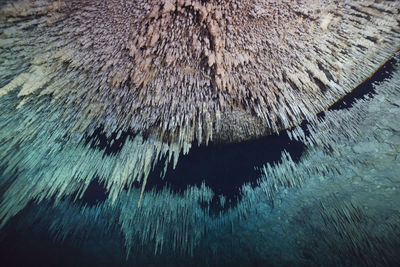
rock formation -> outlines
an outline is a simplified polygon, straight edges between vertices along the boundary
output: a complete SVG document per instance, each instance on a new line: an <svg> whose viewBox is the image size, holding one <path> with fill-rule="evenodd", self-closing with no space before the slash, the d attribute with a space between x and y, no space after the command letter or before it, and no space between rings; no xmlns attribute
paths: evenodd
<svg viewBox="0 0 400 267"><path fill-rule="evenodd" d="M65 116L80 117L70 127L69 132L80 131L91 133L101 124L109 137L113 132L128 131L169 141L206 143L210 140L220 142L234 142L268 134L294 125L331 105L370 75L399 48L399 34L398 1L259 1L203 1L181 0L144 1L140 0L108 1L41 1L13 1L1 9L3 76L15 76L1 87L0 96L19 88L20 107L27 102L36 102L39 97L49 96L52 105L64 110ZM17 68L20 63L26 68Z"/></svg>
<svg viewBox="0 0 400 267"><path fill-rule="evenodd" d="M307 135L299 125L290 131L291 138L303 140L308 148L299 162L294 162L288 153L284 152L280 164L265 164L255 187L245 183L241 188L243 198L234 206L229 206L216 214L210 212L210 201L213 197L213 191L205 185L188 187L182 194L177 194L166 188L158 192L154 191L144 194L140 209L135 207L140 195L140 190L136 189L119 194L114 203L109 199L95 205L89 205L75 202L67 198L54 205L54 200L45 200L38 204L32 204L17 221L17 229L29 237L35 232L82 251L92 265L95 260L98 266L112 266L119 262L124 266L146 266L153 265L174 266L244 266L255 264L267 266L398 266L400 262L398 251L400 243L400 119L400 55L398 55L394 70L389 79L376 84L374 96L358 100L348 109L326 111L323 115L307 125ZM219 206L227 205L221 196ZM21 247L25 247L27 241L23 238ZM72 261L68 251L67 260Z"/></svg>
<svg viewBox="0 0 400 267"><path fill-rule="evenodd" d="M400 45L399 1L330 1L326 0L280 1L216 1L165 0L161 1L127 0L105 0L35 1L19 0L0 4L0 167L1 180L0 227L32 201L53 200L57 203L78 191L80 197L95 177L105 184L111 203L116 203L120 194L132 190L134 182L142 182L141 200L147 175L158 160L177 162L180 153L187 153L192 143L205 144L209 142L237 142L266 135L293 126L305 119L316 123L315 114L325 109L369 76L398 50ZM129 132L131 136L117 153L106 155L103 150L92 148L85 144L85 139L99 129L116 143L123 133Z"/></svg>

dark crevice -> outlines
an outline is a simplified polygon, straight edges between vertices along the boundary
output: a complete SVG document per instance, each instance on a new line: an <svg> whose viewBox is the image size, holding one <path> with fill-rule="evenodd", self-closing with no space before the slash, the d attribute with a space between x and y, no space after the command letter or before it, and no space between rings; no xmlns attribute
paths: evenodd
<svg viewBox="0 0 400 267"><path fill-rule="evenodd" d="M356 47L358 47L360 50L365 51L367 50L367 47L363 46L359 44L357 44Z"/></svg>
<svg viewBox="0 0 400 267"><path fill-rule="evenodd" d="M319 79L315 77L313 77L314 81L317 85L319 87L320 91L324 93L327 92L329 87L328 87Z"/></svg>
<svg viewBox="0 0 400 267"><path fill-rule="evenodd" d="M83 197L79 197L80 192L76 192L72 194L72 195L68 198L72 200L76 199L75 202L83 206L84 205L89 206L89 207L97 205L103 202L107 199L109 194L103 183L99 182L98 178L94 178L90 183L84 192L82 196Z"/></svg>
<svg viewBox="0 0 400 267"><path fill-rule="evenodd" d="M290 140L286 132L279 134L275 134L256 140L233 144L220 145L212 144L205 146L193 147L190 151L188 155L181 156L175 170L169 165L164 179L159 177L162 172L164 167L163 163L159 162L151 173L147 181L146 190L160 190L168 185L173 191L181 193L189 186L201 186L202 181L213 190L216 195L224 195L228 200L235 201L240 194L240 189L244 183L252 183L254 186L256 181L260 176L260 172L254 167L261 167L267 163L274 164L280 161L282 153L285 150L290 154L294 161L298 161L304 149L304 144L300 142Z"/></svg>
<svg viewBox="0 0 400 267"><path fill-rule="evenodd" d="M323 72L324 72L325 75L329 82L330 81L334 81L334 79L332 75L328 70L324 68L320 62L317 63L319 69Z"/></svg>
<svg viewBox="0 0 400 267"><path fill-rule="evenodd" d="M371 36L367 36L366 39L374 43L377 43L378 41L379 40L375 37Z"/></svg>
<svg viewBox="0 0 400 267"><path fill-rule="evenodd" d="M114 132L108 138L104 132L103 126L98 127L90 136L86 136L84 142L85 146L89 145L93 149L104 150L104 155L110 155L119 153L128 138L133 139L136 135L132 131L128 131ZM117 139L118 134L119 138Z"/></svg>
<svg viewBox="0 0 400 267"><path fill-rule="evenodd" d="M243 184L248 183L253 186L256 186L256 181L261 175L259 170L265 163L275 164L281 161L281 156L283 151L287 151L295 162L298 162L305 148L304 143L290 139L285 131L279 134L274 134L260 139L234 144L213 144L197 146L193 147L187 155L181 155L175 169L174 170L172 164L168 165L165 177L161 178L164 168L164 162L165 158L159 161L149 175L146 186L145 192L153 190L159 191L166 187L170 188L172 192L181 194L190 186L196 186L200 187L204 180L206 186L210 187L216 195L211 204L215 206L219 206L219 195L225 196L226 200L226 208L235 204L241 197L240 190ZM82 197L77 200L83 205L85 204L89 206L95 205L103 201L107 198L108 194L103 184L99 183L98 179L94 179L87 188ZM119 149L123 144L116 146L107 146L111 153L116 153L118 152L111 149ZM135 183L134 186L139 189L141 184ZM78 192L71 197L74 199Z"/></svg>
<svg viewBox="0 0 400 267"><path fill-rule="evenodd" d="M362 10L360 10L360 8L356 6L351 6L351 10L352 9L357 13L353 13L352 15L360 18L363 18L369 21L370 19L370 14Z"/></svg>
<svg viewBox="0 0 400 267"><path fill-rule="evenodd" d="M321 92L325 93L326 91L327 93L328 88L322 81L315 76L312 72L308 71L307 72L311 80L317 85Z"/></svg>
<svg viewBox="0 0 400 267"><path fill-rule="evenodd" d="M282 80L284 83L288 83L290 85L292 89L298 92L300 91L300 90L297 85L288 78L286 72L283 72L282 75Z"/></svg>

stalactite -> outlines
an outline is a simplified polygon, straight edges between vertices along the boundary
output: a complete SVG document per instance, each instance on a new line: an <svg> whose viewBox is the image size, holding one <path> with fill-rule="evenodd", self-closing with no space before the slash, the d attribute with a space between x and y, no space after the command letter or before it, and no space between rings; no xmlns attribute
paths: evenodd
<svg viewBox="0 0 400 267"><path fill-rule="evenodd" d="M205 235L216 229L229 228L234 235L255 211L265 212L281 200L287 190L300 190L313 179L323 181L343 174L342 165L363 166L367 159L343 153L346 144L356 151L363 151L364 147L356 144L365 133L363 129L366 116L375 116L369 104L381 101L398 116L400 77L398 64L391 79L376 86L377 96L358 101L350 110L326 111L323 118L316 116L358 85L399 49L400 33L398 14L400 3L395 1L227 1L223 4L219 1L77 1L20 1L0 5L0 176L0 228L28 205L54 205L53 209L65 214L52 220L49 230L56 239L65 240L71 233L84 239L90 234L83 228L102 223L104 229L123 234L127 256L134 246L151 247L155 254L163 254L167 248L194 256ZM200 187L190 186L181 196L166 189L144 193L133 187L136 182L144 186L150 170L162 159L166 167L170 162L175 168L181 153L187 154L193 143L236 142L266 135L289 127L288 136L307 144L307 152L296 164L285 151L279 164L265 164L255 187L248 184L241 187L242 198L239 203L214 217L210 215L210 206L215 193L203 183ZM342 210L321 208L320 218L331 221L332 230L342 234L343 228L352 227L358 209L344 203ZM117 142L123 131L131 134L118 153L108 154L102 149L85 144L85 139L100 128L108 139L117 134L109 143ZM70 198L80 199L95 177L107 188L108 196L104 203L91 207L70 203ZM358 248L369 237L363 229L360 236L345 238L343 242L354 243ZM388 223L382 226L389 232L398 225L395 217L393 225ZM400 131L399 125L383 125L388 128ZM296 124L308 120L307 130ZM220 206L226 205L224 196L219 196Z"/></svg>

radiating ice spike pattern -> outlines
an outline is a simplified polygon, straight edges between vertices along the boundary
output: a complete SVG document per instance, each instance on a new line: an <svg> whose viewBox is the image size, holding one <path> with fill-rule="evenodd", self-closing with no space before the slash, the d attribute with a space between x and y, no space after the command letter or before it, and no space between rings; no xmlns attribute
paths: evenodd
<svg viewBox="0 0 400 267"><path fill-rule="evenodd" d="M316 116L365 80L400 49L400 1L339 1L317 0L280 1L112 0L29 1L19 0L0 4L0 229L5 229L18 214L30 214L20 220L22 225L34 222L47 226L51 236L62 242L79 242L85 250L89 241L108 242L97 238L106 236L120 244L127 262L147 262L138 251L151 251L151 255L161 256L175 253L202 266L235 263L244 265L250 261L280 265L383 265L400 265L395 249L399 247L400 100L400 64L397 63L391 79L375 85L376 95L360 100L348 109L324 112L324 117ZM217 196L204 182L200 187L190 186L180 195L168 189L143 193L149 173L159 160L175 166L181 153L188 153L192 145L213 142L237 142L267 135L286 128L289 136L306 144L307 150L298 163L292 160L289 153L283 152L280 164L265 164L255 185L246 183L241 189L241 198L236 205L229 205L222 196ZM131 134L117 153L105 153L105 149L85 144L85 140L99 129L116 143L123 133ZM107 199L95 206L81 205L77 202L96 178L107 190ZM212 205L214 197L222 207L216 212ZM307 119L306 129L296 125ZM141 182L141 190L133 186Z"/></svg>
<svg viewBox="0 0 400 267"><path fill-rule="evenodd" d="M362 266L395 265L400 262L397 251L400 238L400 162L399 158L400 150L400 57L396 56L397 63L390 79L374 85L376 94L372 97L359 100L349 109L325 112L325 116L308 125L309 134L305 135L300 126L289 131L292 137L302 139L307 145L307 151L298 163L293 162L288 153L284 152L280 163L273 165L266 164L261 170L257 186L242 185L242 198L236 206L223 209L217 214L210 211L213 192L203 184L201 187L190 187L182 194L176 194L166 188L160 192L153 191L144 195L141 208L137 209L136 204L141 192L136 189L119 194L114 203L109 199L95 206L80 206L69 200L60 200L57 206L52 200L48 200L27 210L20 224L23 228L30 221L49 227L50 235L59 241L79 243L82 249L91 253L87 243L96 240L108 249L106 240L119 240L128 264L148 264L152 261L142 255L145 250L159 258L172 254L178 256L174 265L184 265L189 261L195 266L230 264L244 264L256 262L280 265L286 264Z"/></svg>

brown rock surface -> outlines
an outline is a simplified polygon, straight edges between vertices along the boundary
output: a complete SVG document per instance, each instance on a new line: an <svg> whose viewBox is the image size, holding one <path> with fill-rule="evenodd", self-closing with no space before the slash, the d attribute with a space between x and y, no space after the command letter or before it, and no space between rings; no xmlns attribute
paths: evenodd
<svg viewBox="0 0 400 267"><path fill-rule="evenodd" d="M130 131L173 141L206 143L210 140L221 142L234 142L265 135L294 125L329 106L360 83L390 57L400 47L399 1L325 1L321 0L293 1L211 1L168 0L158 1L128 0L89 1L85 0L57 1L21 1L3 6L0 10L0 23L5 30L2 34L2 58L10 58L7 48L25 42L23 60L31 60L28 70L18 75L0 90L0 96L22 85L20 106L42 95L51 95L54 105L58 105L69 113L72 105L81 119L71 126L71 132L78 130L90 133L101 123L108 135L119 130Z"/></svg>

